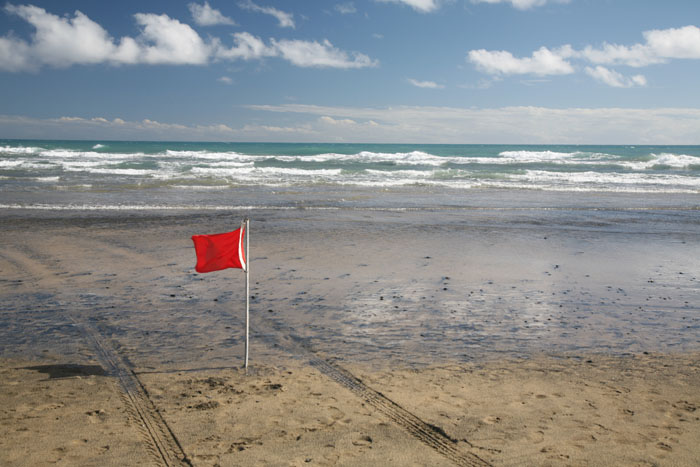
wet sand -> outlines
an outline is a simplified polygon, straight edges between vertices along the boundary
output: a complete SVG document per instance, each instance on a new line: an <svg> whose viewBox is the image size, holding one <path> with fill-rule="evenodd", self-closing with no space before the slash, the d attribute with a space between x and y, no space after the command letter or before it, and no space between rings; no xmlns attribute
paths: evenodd
<svg viewBox="0 0 700 467"><path fill-rule="evenodd" d="M231 230L245 213L99 213L3 212L0 254L0 354L2 421L0 431L0 463L10 465L82 464L311 465L697 465L700 461L700 309L700 244L697 211L529 210L465 209L438 211L268 211L252 214L251 368L248 375L241 371L244 273L232 270L205 275L195 275L190 235Z"/></svg>

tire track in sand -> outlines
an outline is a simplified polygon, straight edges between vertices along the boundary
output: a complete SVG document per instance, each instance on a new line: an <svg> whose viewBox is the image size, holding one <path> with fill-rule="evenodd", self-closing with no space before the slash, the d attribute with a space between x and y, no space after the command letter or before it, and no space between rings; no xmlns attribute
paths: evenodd
<svg viewBox="0 0 700 467"><path fill-rule="evenodd" d="M107 374L118 379L127 411L137 423L138 430L146 443L147 450L152 456L157 465L169 467L174 466L192 465L174 434L162 416L138 378L122 358L106 341L94 327L78 320L67 306L63 305L61 314L71 322L90 343ZM44 264L44 257L33 253L28 247L25 251L16 250L9 255L13 265L37 283L44 281L56 270L56 265L48 266ZM90 300L88 304L84 298L79 302L82 308L94 309L96 304Z"/></svg>
<svg viewBox="0 0 700 467"><path fill-rule="evenodd" d="M453 439L440 427L427 423L411 412L405 409L381 393L367 386L358 378L348 371L336 364L326 359L319 357L313 349L300 338L295 336L288 330L280 329L280 326L264 318L260 318L268 329L274 330L272 337L269 333L256 333L261 335L265 334L275 340L278 345L291 353L305 357L310 365L335 382L349 390L371 407L381 413L394 423L405 430L415 438L457 465L468 467L484 467L492 465L473 453L462 451L457 445L457 441Z"/></svg>
<svg viewBox="0 0 700 467"><path fill-rule="evenodd" d="M159 465L172 466L192 465L181 445L153 402L149 397L148 393L138 378L126 363L102 337L98 331L91 326L77 322L69 313L65 313L73 323L90 342L95 350L99 360L108 374L117 378L123 391L123 398L127 403L127 407L132 417L140 423L140 431L147 444L148 450Z"/></svg>

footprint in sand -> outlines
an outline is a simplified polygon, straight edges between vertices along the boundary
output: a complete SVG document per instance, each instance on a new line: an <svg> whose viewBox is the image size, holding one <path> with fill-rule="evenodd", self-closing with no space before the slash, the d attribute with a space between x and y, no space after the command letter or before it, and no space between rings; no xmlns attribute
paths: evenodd
<svg viewBox="0 0 700 467"><path fill-rule="evenodd" d="M672 451L672 447L669 445L663 442L658 442L656 446L657 448L662 450L665 451Z"/></svg>
<svg viewBox="0 0 700 467"><path fill-rule="evenodd" d="M261 446L264 444L257 438L250 438L244 437L232 442L227 452L228 453L239 452L249 448L253 446Z"/></svg>
<svg viewBox="0 0 700 467"><path fill-rule="evenodd" d="M684 400L682 401L678 401L671 405L675 408L691 413L695 412L697 410L697 406L694 404Z"/></svg>
<svg viewBox="0 0 700 467"><path fill-rule="evenodd" d="M99 409L95 410L86 412L86 414L88 418L91 423L95 423L99 422L104 421L107 415L104 409Z"/></svg>
<svg viewBox="0 0 700 467"><path fill-rule="evenodd" d="M219 407L220 403L218 401L210 400L212 401L207 401L196 404L192 406L188 406L188 408L191 408L197 410L210 410Z"/></svg>
<svg viewBox="0 0 700 467"><path fill-rule="evenodd" d="M372 438L368 435L364 435L352 441L352 444L356 446L367 447L371 446L373 442Z"/></svg>
<svg viewBox="0 0 700 467"><path fill-rule="evenodd" d="M536 432L531 432L526 435L527 439L532 443L534 444L538 444L544 441L544 432L542 431L534 431Z"/></svg>
<svg viewBox="0 0 700 467"><path fill-rule="evenodd" d="M342 411L336 407L331 406L327 408L327 412L324 417L320 418L318 422L326 426L332 426L347 415Z"/></svg>

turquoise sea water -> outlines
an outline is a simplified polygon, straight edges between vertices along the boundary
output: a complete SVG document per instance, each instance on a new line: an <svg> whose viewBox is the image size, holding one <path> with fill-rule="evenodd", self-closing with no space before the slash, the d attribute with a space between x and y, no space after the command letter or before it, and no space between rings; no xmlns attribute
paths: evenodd
<svg viewBox="0 0 700 467"><path fill-rule="evenodd" d="M458 198L476 190L524 190L542 192L575 193L585 192L634 194L669 193L692 195L700 194L700 146L458 145L234 143L216 143L0 140L0 208L82 208L87 209L167 207L223 207L236 205L233 194L241 194L246 203L258 206L285 204L284 195L295 202L305 199L332 200L334 205L353 197L353 193L376 194L399 193L411 205L435 192L444 198Z"/></svg>

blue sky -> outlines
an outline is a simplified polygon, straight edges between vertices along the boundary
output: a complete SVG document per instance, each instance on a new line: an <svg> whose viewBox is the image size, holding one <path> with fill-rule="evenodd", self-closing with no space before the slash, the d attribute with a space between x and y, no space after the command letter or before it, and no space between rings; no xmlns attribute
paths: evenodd
<svg viewBox="0 0 700 467"><path fill-rule="evenodd" d="M69 0L5 3L0 12L0 138L330 142L672 144L700 144L700 3L696 0L346 0L303 0L120 1Z"/></svg>

